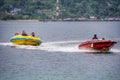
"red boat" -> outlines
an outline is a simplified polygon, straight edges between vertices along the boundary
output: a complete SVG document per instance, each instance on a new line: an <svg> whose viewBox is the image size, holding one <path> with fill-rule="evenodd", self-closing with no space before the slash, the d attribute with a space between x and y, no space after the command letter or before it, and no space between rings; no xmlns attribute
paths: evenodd
<svg viewBox="0 0 120 80"><path fill-rule="evenodd" d="M117 43L117 42L109 40L93 40L89 41L86 41L80 44L79 47L81 49L94 50L101 51L102 52L106 52L110 50L113 45Z"/></svg>

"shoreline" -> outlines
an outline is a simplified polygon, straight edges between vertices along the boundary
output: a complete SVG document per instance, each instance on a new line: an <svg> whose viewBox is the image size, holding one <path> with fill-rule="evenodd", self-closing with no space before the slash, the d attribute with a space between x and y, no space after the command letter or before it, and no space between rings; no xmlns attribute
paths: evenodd
<svg viewBox="0 0 120 80"><path fill-rule="evenodd" d="M15 21L20 22L98 22L96 21L101 22L119 22L120 20L0 20L0 22L8 22L6 21L13 22Z"/></svg>
<svg viewBox="0 0 120 80"><path fill-rule="evenodd" d="M0 22L5 21L5 22L9 21L12 22L16 21L21 22L39 22L39 20L0 20Z"/></svg>

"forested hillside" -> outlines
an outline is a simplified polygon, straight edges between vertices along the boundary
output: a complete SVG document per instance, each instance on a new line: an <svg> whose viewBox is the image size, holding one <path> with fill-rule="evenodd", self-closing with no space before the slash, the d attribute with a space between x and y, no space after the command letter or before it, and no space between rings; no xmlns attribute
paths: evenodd
<svg viewBox="0 0 120 80"><path fill-rule="evenodd" d="M58 4L57 1L58 0L0 0L0 19L6 20L7 19L37 19L41 20L46 19L53 19L57 18L57 19L74 18L80 18L82 17L86 18L90 18L90 16L94 16L98 18L99 19L112 16L120 16L120 0L59 0ZM60 13L56 16L56 12ZM56 9L56 7L57 6L60 8Z"/></svg>

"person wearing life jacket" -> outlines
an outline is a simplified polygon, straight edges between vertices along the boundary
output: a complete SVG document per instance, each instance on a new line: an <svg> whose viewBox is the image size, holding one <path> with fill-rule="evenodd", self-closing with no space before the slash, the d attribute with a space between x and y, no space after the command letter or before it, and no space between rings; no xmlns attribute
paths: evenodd
<svg viewBox="0 0 120 80"><path fill-rule="evenodd" d="M15 33L15 35L19 35L19 33Z"/></svg>
<svg viewBox="0 0 120 80"><path fill-rule="evenodd" d="M22 36L27 36L27 34L23 29L22 34Z"/></svg>
<svg viewBox="0 0 120 80"><path fill-rule="evenodd" d="M32 31L31 36L35 37L35 33L33 32Z"/></svg>

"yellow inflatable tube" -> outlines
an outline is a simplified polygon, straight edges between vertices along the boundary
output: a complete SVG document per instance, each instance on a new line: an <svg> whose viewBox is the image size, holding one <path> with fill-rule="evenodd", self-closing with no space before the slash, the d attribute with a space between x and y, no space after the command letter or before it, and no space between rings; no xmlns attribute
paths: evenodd
<svg viewBox="0 0 120 80"><path fill-rule="evenodd" d="M28 45L39 46L42 42L41 38L30 36L24 36L20 35L17 35L13 36L10 40L12 43L20 45Z"/></svg>

